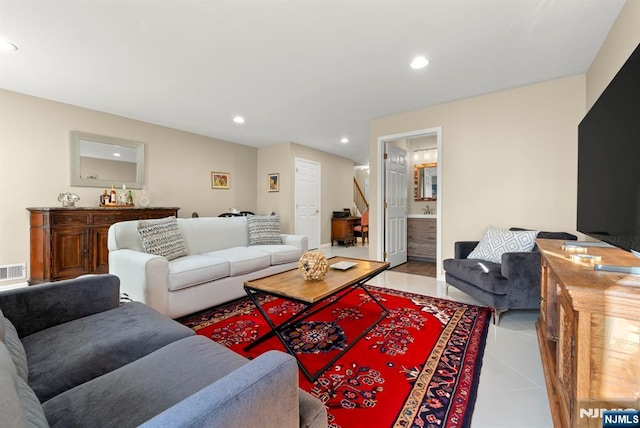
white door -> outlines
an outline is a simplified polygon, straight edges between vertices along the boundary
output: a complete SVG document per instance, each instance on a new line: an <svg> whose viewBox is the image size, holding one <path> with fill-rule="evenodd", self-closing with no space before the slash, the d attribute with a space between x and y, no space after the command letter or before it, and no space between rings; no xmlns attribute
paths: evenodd
<svg viewBox="0 0 640 428"><path fill-rule="evenodd" d="M320 218L321 184L320 177L321 167L320 163L297 158L295 158L295 235L308 236L308 245L309 249L317 249L320 245Z"/></svg>
<svg viewBox="0 0 640 428"><path fill-rule="evenodd" d="M390 263L390 267L394 267L407 261L407 195L408 191L407 180L407 151L391 144L386 144L385 175L385 244L386 260Z"/></svg>

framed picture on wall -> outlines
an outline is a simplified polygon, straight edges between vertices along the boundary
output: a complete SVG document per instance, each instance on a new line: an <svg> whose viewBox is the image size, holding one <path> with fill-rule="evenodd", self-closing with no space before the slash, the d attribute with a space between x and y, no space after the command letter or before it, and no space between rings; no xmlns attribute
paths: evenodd
<svg viewBox="0 0 640 428"><path fill-rule="evenodd" d="M279 190L279 173L271 173L269 174L268 175L268 184L269 192L278 192Z"/></svg>
<svg viewBox="0 0 640 428"><path fill-rule="evenodd" d="M230 189L230 173L222 172L211 172L211 181L212 189Z"/></svg>

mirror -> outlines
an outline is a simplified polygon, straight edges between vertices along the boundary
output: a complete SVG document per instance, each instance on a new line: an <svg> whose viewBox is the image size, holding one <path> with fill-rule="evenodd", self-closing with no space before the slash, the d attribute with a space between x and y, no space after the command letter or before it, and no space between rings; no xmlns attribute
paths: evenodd
<svg viewBox="0 0 640 428"><path fill-rule="evenodd" d="M113 185L119 188L124 184L127 188L140 189L145 185L144 151L144 143L75 131L71 131L70 136L70 172L71 186L96 187L109 188Z"/></svg>
<svg viewBox="0 0 640 428"><path fill-rule="evenodd" d="M424 164L420 164L414 165L414 201L435 201L437 198L437 163L428 163Z"/></svg>

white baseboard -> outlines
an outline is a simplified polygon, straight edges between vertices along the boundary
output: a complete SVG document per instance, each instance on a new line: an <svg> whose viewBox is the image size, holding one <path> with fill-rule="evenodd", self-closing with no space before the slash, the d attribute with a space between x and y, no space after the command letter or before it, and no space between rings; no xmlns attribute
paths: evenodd
<svg viewBox="0 0 640 428"><path fill-rule="evenodd" d="M3 291L15 289L19 288L28 287L28 283L26 282L22 282L20 283L5 285L0 285L0 292Z"/></svg>

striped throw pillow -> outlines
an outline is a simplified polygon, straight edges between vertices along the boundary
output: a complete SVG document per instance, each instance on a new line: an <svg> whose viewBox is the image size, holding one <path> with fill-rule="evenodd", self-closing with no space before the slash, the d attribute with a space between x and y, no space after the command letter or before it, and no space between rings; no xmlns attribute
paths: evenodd
<svg viewBox="0 0 640 428"><path fill-rule="evenodd" d="M154 220L140 220L138 223L138 232L145 252L151 254L166 257L169 261L187 255L186 245L178 226L176 217L172 216L166 218Z"/></svg>
<svg viewBox="0 0 640 428"><path fill-rule="evenodd" d="M249 239L249 246L262 245L277 245L282 244L279 216L277 215L262 216L254 215L247 216Z"/></svg>

